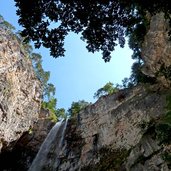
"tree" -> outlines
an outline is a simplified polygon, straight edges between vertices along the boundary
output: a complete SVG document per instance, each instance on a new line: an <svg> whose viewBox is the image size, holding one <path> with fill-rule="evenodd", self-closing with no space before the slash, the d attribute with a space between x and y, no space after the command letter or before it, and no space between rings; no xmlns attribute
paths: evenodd
<svg viewBox="0 0 171 171"><path fill-rule="evenodd" d="M35 71L35 73L37 77L40 81L42 85L43 89L43 95L44 99L49 100L55 95L55 92L56 90L53 84L52 83L48 83L50 76L50 72L48 71L44 71L43 67L42 66L42 56L39 54L35 53L31 53L30 57L32 61L33 66Z"/></svg>
<svg viewBox="0 0 171 171"><path fill-rule="evenodd" d="M111 56L110 55L117 45L124 46L125 42L125 35L132 34L137 28L140 29L144 28L145 21L144 18L147 11L151 14L153 14L160 11L164 11L168 18L171 11L171 2L167 0L157 0L159 1L152 0L148 1L146 0L142 1L136 0L127 1L123 0L76 0L35 0L15 0L16 4L18 8L17 13L19 17L19 22L24 28L22 35L28 39L26 40L34 40L36 48L42 45L47 48L50 48L51 55L55 57L64 56L65 49L64 48L64 40L66 36L70 32L81 33L81 39L86 41L88 51L93 52L98 51L102 51L103 58L106 62L110 60ZM139 32L138 34L144 35L145 30L141 33Z"/></svg>
<svg viewBox="0 0 171 171"><path fill-rule="evenodd" d="M66 118L66 116L65 109L61 108L62 109L58 109L56 108L57 104L57 100L54 96L56 91L55 86L51 83L49 83L50 73L49 71L44 71L42 64L42 56L39 54L31 52L33 51L33 50L32 46L28 43L23 42L24 38L23 36L22 38L21 32L13 33L12 34L12 30L14 30L14 28L11 24L4 20L4 19L0 14L0 27L2 27L7 30L16 38L23 49L22 49L28 56L31 59L34 71L36 76L40 81L42 86L43 92L43 97L42 108L48 109L50 114L49 117L49 119L55 122L58 121L59 118Z"/></svg>
<svg viewBox="0 0 171 171"><path fill-rule="evenodd" d="M80 111L86 107L86 106L90 105L90 103L83 100L81 100L77 102L72 102L71 106L68 110L68 115L71 117L76 117Z"/></svg>
<svg viewBox="0 0 171 171"><path fill-rule="evenodd" d="M141 61L138 61L134 62L132 66L132 70L131 74L129 78L124 78L122 81L122 85L119 86L122 88L130 88L137 85L137 84L142 83L147 83L154 84L156 83L156 79L155 77L151 77L146 75L143 73L142 73L141 69L143 65L143 62Z"/></svg>
<svg viewBox="0 0 171 171"><path fill-rule="evenodd" d="M10 24L10 23L5 20L4 19L2 15L0 15L0 27L2 27L6 29L11 31L15 30L15 27Z"/></svg>
<svg viewBox="0 0 171 171"><path fill-rule="evenodd" d="M94 94L94 98L98 98L105 95L108 95L118 92L119 89L116 87L115 87L113 83L109 82L105 84L102 88L98 89L96 93Z"/></svg>
<svg viewBox="0 0 171 171"><path fill-rule="evenodd" d="M42 104L42 108L50 110L49 111L49 119L53 121L53 122L57 122L58 120L58 116L57 118L56 111L57 99L56 98L52 98L47 101L43 101Z"/></svg>
<svg viewBox="0 0 171 171"><path fill-rule="evenodd" d="M57 109L56 110L56 116L59 118L67 118L67 114L68 115L65 110L64 108L59 108Z"/></svg>

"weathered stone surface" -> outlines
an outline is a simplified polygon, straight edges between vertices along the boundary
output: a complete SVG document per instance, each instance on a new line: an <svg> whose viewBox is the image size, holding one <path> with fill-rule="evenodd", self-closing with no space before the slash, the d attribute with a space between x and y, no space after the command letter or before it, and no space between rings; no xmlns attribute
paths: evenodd
<svg viewBox="0 0 171 171"><path fill-rule="evenodd" d="M33 70L31 62L27 55L22 48L22 45L18 42L16 38L10 31L0 28L0 149L2 148L4 149L9 146L13 146L16 141L20 138L23 133L29 130L29 129L37 119L40 108L41 98L42 92L40 83L36 77Z"/></svg>
<svg viewBox="0 0 171 171"><path fill-rule="evenodd" d="M107 171L114 170L125 170L129 171L140 170L150 171L152 170L157 171L163 168L167 171L168 169L167 165L161 157L162 147L158 144L157 140L152 137L155 131L151 132L146 130L147 125L153 120L156 120L165 114L166 99L167 91L158 91L158 85L152 86L148 85L147 89L142 86L138 86L132 89L121 90L121 91L113 95L101 97L95 104L89 106L78 115L78 121L74 130L74 123L70 125L66 133L66 144L67 144L63 150L63 156L61 159L61 166L56 170L63 171L67 170L72 171L80 170L85 171L87 170L92 171L103 170Z"/></svg>
<svg viewBox="0 0 171 171"><path fill-rule="evenodd" d="M159 71L161 66L163 65L166 67L170 66L171 64L171 41L169 41L168 31L170 30L169 27L169 23L168 19L166 19L163 13L158 13L150 18L150 27L145 37L145 39L142 48L142 56L144 63L144 68L142 69L143 73L152 77L155 77L157 72ZM167 84L167 80L163 80L165 79L163 77L159 77L160 82L164 83L162 84Z"/></svg>
<svg viewBox="0 0 171 171"><path fill-rule="evenodd" d="M50 120L49 117L49 111L44 109L41 109L39 116L38 121L33 124L32 128L23 134L15 144L15 145L12 150L8 151L3 151L0 155L0 161L1 165L0 166L0 170L20 171L27 171L29 168L39 149L44 140L55 123ZM8 158L9 163L8 164L5 162Z"/></svg>
<svg viewBox="0 0 171 171"><path fill-rule="evenodd" d="M33 125L31 129L29 130L24 134L22 136L17 142L17 146L18 146L29 149L29 150L34 152L37 153L41 145L51 129L54 125L55 123L50 120L49 117L49 111L45 109L41 109L38 120Z"/></svg>
<svg viewBox="0 0 171 171"><path fill-rule="evenodd" d="M138 171L169 171L169 164L164 160L162 156L165 151L171 153L171 146L160 144L157 139L155 125L166 113L166 97L170 93L168 88L159 86L162 84L151 85L145 84L139 85L131 89L122 90L112 95L102 97L94 104L87 107L78 114L78 118L73 118L69 120L65 135L64 145L59 153L60 165L56 170L61 171ZM0 45L2 54L5 54L3 59L0 63L0 72L3 73L0 79L0 86L1 90L0 99L0 110L2 122L0 124L0 137L2 134L2 145L7 145L13 141L16 141L22 133L28 129L32 121L36 118L40 100L38 95L42 94L34 89L39 88L39 84L35 78L33 73L30 69L31 64L28 59L24 60L24 54L17 45L17 41L13 42L2 30L2 39L7 40ZM168 39L167 30L168 32L168 23L163 14L161 13L151 17L150 28L145 38L142 51L144 62L143 72L148 75L154 77L163 64L167 67L171 65L171 45ZM29 154L30 151L36 151L48 132L48 128L52 126L44 120L35 124L36 135L33 128L33 134L29 135L24 135L18 142L19 147L21 147L21 156L27 160L23 167L29 166L31 159L28 157L33 157L33 153ZM23 171L25 168L20 168L14 163L13 170ZM160 83L167 85L167 81L159 76ZM49 155L48 160L55 155ZM22 153L24 149L28 149L24 153ZM17 135L17 130L21 131ZM14 155L11 160L16 156Z"/></svg>

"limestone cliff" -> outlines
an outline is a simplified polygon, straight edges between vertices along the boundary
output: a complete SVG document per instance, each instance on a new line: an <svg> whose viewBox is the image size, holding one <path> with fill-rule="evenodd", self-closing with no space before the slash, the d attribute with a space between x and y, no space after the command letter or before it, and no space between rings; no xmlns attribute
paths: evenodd
<svg viewBox="0 0 171 171"><path fill-rule="evenodd" d="M153 77L157 77L157 79L161 82L159 83L165 84L166 87L170 81L165 78L166 75L164 74L160 74L159 76L159 72L161 69L161 67L165 67L165 69L170 66L171 66L171 42L169 39L168 31L169 32L170 31L169 24L169 20L165 18L164 14L163 13L159 13L155 15L148 18L150 23L148 31L145 37L144 42L142 46L142 58L144 62L144 66L142 70L145 74L150 76Z"/></svg>
<svg viewBox="0 0 171 171"><path fill-rule="evenodd" d="M31 62L23 48L22 44L18 41L16 37L12 32L7 29L0 27L0 150L12 147L15 143L21 136L25 132L29 130L29 129L37 119L40 108L41 98L42 94L41 85L35 75Z"/></svg>
<svg viewBox="0 0 171 171"><path fill-rule="evenodd" d="M150 17L150 25L149 30L146 35L142 49L142 55L145 64L143 70L144 73L153 77L157 77L158 83L154 85L146 84L139 85L131 89L120 90L119 92L112 95L102 97L94 104L87 107L78 114L78 119L74 118L69 121L65 136L65 140L63 148L60 154L60 166L55 170L62 171L75 171L79 170L84 171L160 171L158 170L167 171L171 170L171 125L171 105L171 98L169 74L169 68L171 64L171 54L170 56L171 44L168 35L168 22L162 13ZM49 169L52 167L48 166L46 167Z"/></svg>
<svg viewBox="0 0 171 171"><path fill-rule="evenodd" d="M63 143L63 147L59 153L58 160L60 162L56 169L58 171L148 171L171 171L171 100L170 81L166 73L162 73L161 67L165 67L169 68L171 64L170 49L171 48L167 33L168 31L168 22L162 13L150 17L150 28L146 35L142 50L142 54L145 64L143 69L144 73L153 77L157 77L159 83L154 85L146 84L139 85L133 88L125 89L111 95L103 96L95 103L88 106L78 114L78 118L71 118L68 122ZM36 118L40 99L39 84L32 73L31 65L28 59L24 60L25 56L21 49L16 46L17 42L10 39L6 33L2 30L2 41L2 48L1 52L6 54L2 60L0 71L3 73L0 79L2 79L0 87L6 87L1 90L1 107L3 116L2 123L2 140L8 144L17 139L22 133L16 133L19 127L22 132L28 129L32 121ZM28 136L23 136L19 142L20 146L27 144L25 149L32 150L35 144L35 152L38 148L37 141L30 141ZM13 167L5 170L25 171L26 167L22 168L17 167L13 162ZM49 150L48 160L54 159L54 154ZM46 170L50 171L52 170L50 165L45 165ZM7 86L10 85L10 89L6 89ZM10 42L15 45L11 47ZM38 133L35 138L40 137ZM13 155L11 159L15 159Z"/></svg>
<svg viewBox="0 0 171 171"><path fill-rule="evenodd" d="M166 162L162 157L166 148L160 144L158 139L156 137L156 131L155 126L160 118L165 115L166 99L169 90L158 90L158 85L151 86L147 85L148 87L139 86L134 88L121 91L113 95L102 97L94 104L79 113L75 127L73 120L69 122L65 137L65 145L63 149L63 155L61 155L61 164L57 170L65 171L66 170L73 171L80 170L84 171L88 170L97 171L112 171L119 170L138 171L142 170L146 171L169 170Z"/></svg>
<svg viewBox="0 0 171 171"><path fill-rule="evenodd" d="M30 129L26 132L24 132L17 142L16 142L14 147L9 151L10 150L3 151L0 155L0 170L21 171L27 171L36 155L41 145L46 137L48 133L51 129L55 123L50 120L49 117L49 111L44 109L41 109L40 111L38 121L33 124L31 129ZM8 159L9 163L7 164L6 162Z"/></svg>

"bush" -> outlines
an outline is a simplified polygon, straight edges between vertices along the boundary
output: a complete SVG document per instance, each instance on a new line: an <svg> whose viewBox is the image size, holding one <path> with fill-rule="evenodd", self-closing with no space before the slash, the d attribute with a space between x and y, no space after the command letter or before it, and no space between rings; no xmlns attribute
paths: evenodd
<svg viewBox="0 0 171 171"><path fill-rule="evenodd" d="M80 111L90 104L90 103L83 100L79 100L81 101L75 102L72 103L70 108L68 110L68 115L71 117L76 117Z"/></svg>
<svg viewBox="0 0 171 171"><path fill-rule="evenodd" d="M167 108L167 113L165 114L163 118L162 117L157 125L156 123L156 127L155 131L156 129L157 138L161 144L162 143L167 144L171 142L171 97L169 94L166 98L167 103L166 110Z"/></svg>
<svg viewBox="0 0 171 171"><path fill-rule="evenodd" d="M119 89L116 87L115 87L113 83L109 82L105 84L102 88L98 89L96 93L94 93L94 98L100 98L102 96L106 95L110 95L114 93L118 92Z"/></svg>
<svg viewBox="0 0 171 171"><path fill-rule="evenodd" d="M170 123L160 123L158 124L157 124L155 129L156 133L156 136L160 143L162 143L167 144L171 142L171 127Z"/></svg>

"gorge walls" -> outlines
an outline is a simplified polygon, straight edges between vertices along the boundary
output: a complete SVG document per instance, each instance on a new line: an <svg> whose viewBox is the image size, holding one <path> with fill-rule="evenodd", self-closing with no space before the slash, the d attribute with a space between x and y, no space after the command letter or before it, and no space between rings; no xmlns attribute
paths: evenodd
<svg viewBox="0 0 171 171"><path fill-rule="evenodd" d="M17 38L12 32L7 29L0 27L0 151L3 147L3 149L11 147L15 144L16 140L18 140L24 132L28 131L29 129L37 119L39 114L42 95L42 91L40 83L36 77L33 69L32 64L27 54L22 45L17 39Z"/></svg>
<svg viewBox="0 0 171 171"><path fill-rule="evenodd" d="M156 131L155 126L160 118L165 115L165 113L167 90L158 91L158 87L154 86L146 88L139 86L134 88L121 91L113 95L102 97L94 104L89 106L78 115L75 128L73 119L68 125L68 132L66 132L66 139L60 166L57 170L62 171L66 170L73 171L80 170L84 171L89 170L95 171L124 170L133 171L140 170L144 170L148 171L155 170L155 171L164 169L165 171L169 170L167 164L162 158L162 154L166 149L160 145L159 141L156 137Z"/></svg>
<svg viewBox="0 0 171 171"><path fill-rule="evenodd" d="M77 117L69 119L64 138L63 145L59 151L60 154L56 160L60 162L55 171L142 171L160 171L158 170L169 171L171 168L171 142L170 138L171 126L170 116L171 110L171 102L170 81L166 74L161 71L162 67L167 69L171 64L171 57L170 53L171 45L168 38L168 22L162 13L151 17L151 21L149 26L149 30L146 35L142 49L142 57L144 61L143 72L152 77L157 77L158 83L152 85L148 84L141 84L134 87L121 90L111 95L103 96L95 103L86 107L84 110L81 110ZM2 151L7 148L12 148L18 139L22 137L18 143L23 144L33 151L33 145L37 151L40 145L39 141L30 141L28 136L22 136L23 132L27 132L32 124L37 120L40 107L41 97L41 92L40 83L36 78L29 59L23 50L21 45L14 36L11 36L8 31L0 28L0 75L0 120L0 140ZM36 140L47 135L48 130L43 128L42 123L41 126L35 129L41 132L40 134L35 134ZM51 161L52 154L47 157ZM45 124L49 128L53 125ZM45 133L41 137L42 129Z"/></svg>

